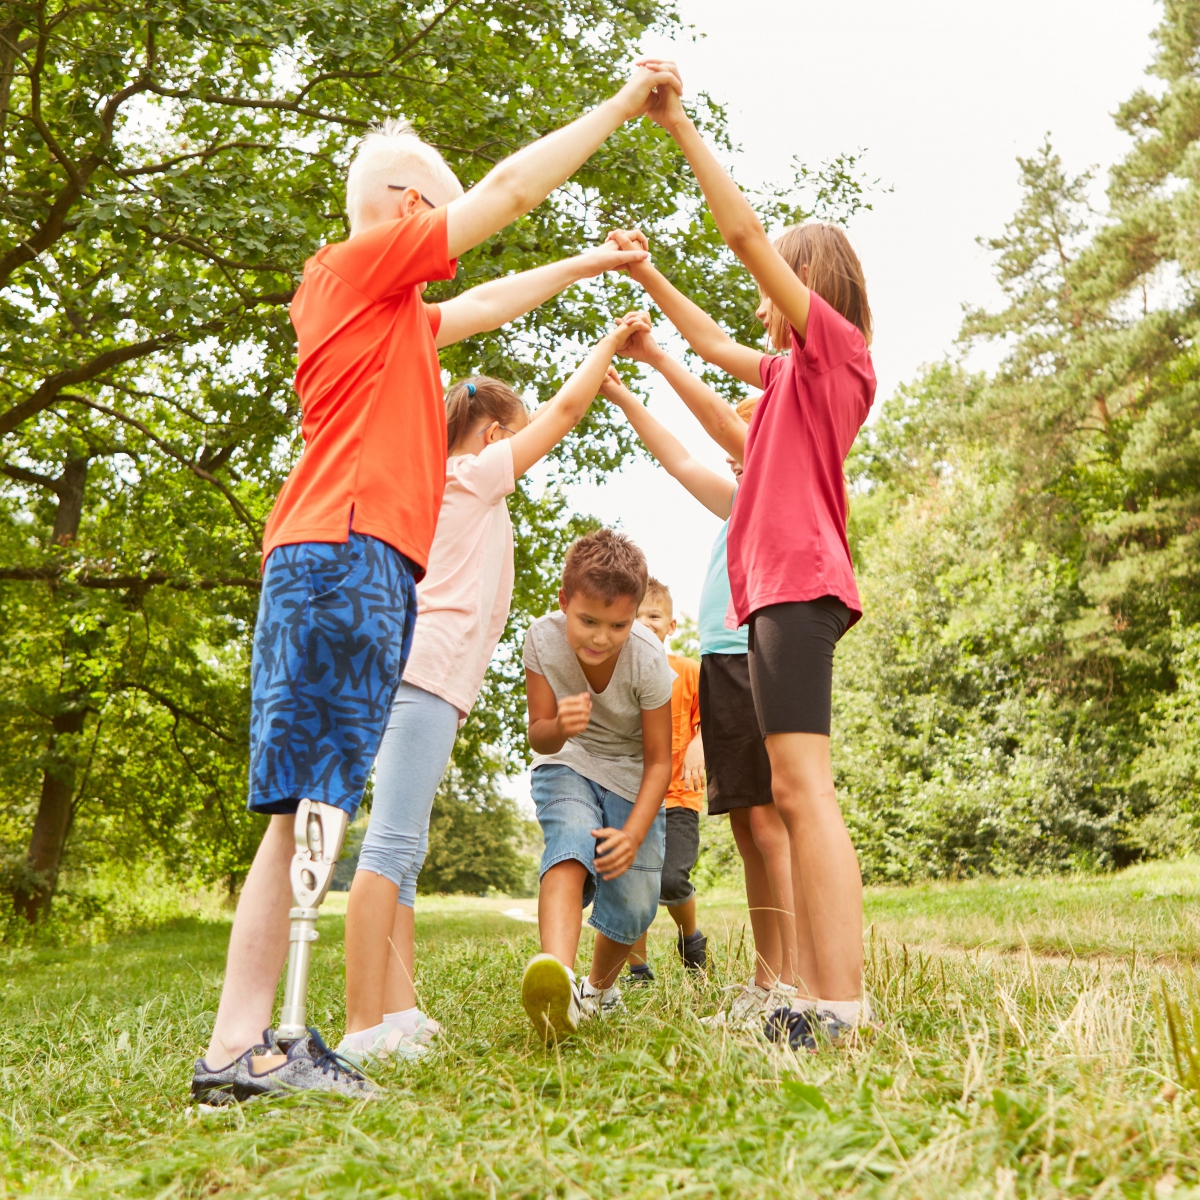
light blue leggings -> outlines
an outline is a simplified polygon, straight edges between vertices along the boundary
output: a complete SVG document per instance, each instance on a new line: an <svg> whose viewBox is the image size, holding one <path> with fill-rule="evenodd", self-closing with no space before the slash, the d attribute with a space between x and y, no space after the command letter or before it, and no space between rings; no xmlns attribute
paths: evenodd
<svg viewBox="0 0 1200 1200"><path fill-rule="evenodd" d="M416 883L427 852L430 815L433 799L450 759L458 727L458 710L449 702L402 681L396 696L376 760L373 800L368 828L359 854L358 869L371 871L393 882L399 887L398 903L415 907Z"/></svg>

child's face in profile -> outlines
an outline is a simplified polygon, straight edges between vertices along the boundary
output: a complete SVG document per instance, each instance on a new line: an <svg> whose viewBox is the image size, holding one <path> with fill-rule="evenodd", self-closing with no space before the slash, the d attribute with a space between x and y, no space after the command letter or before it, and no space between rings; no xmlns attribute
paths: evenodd
<svg viewBox="0 0 1200 1200"><path fill-rule="evenodd" d="M743 463L739 460L735 459L731 456L727 456L726 461L735 479L740 481L743 473Z"/></svg>
<svg viewBox="0 0 1200 1200"><path fill-rule="evenodd" d="M667 637L674 633L677 626L673 616L672 608L663 597L648 595L642 602L637 611L637 620L651 630L664 644Z"/></svg>
<svg viewBox="0 0 1200 1200"><path fill-rule="evenodd" d="M628 638L637 615L637 604L633 596L619 596L610 601L576 591L568 597L559 591L559 605L566 617L566 634L569 645L582 665L589 667L598 666L618 654Z"/></svg>

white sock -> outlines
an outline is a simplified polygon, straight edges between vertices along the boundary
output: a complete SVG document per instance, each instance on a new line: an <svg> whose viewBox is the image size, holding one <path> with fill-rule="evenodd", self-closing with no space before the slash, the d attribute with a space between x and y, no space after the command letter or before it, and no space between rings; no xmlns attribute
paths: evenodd
<svg viewBox="0 0 1200 1200"><path fill-rule="evenodd" d="M591 983L590 978L584 978L582 985L582 994L587 997L599 996L603 996L603 989L598 988Z"/></svg>
<svg viewBox="0 0 1200 1200"><path fill-rule="evenodd" d="M386 1030L387 1026L382 1023L366 1029L346 1034L343 1039L341 1045L351 1049L361 1051L370 1049L374 1044L376 1038Z"/></svg>
<svg viewBox="0 0 1200 1200"><path fill-rule="evenodd" d="M853 1026L858 1025L863 1015L863 1004L859 1001L833 1001L819 1000L815 1006L822 1012L828 1012L845 1024Z"/></svg>
<svg viewBox="0 0 1200 1200"><path fill-rule="evenodd" d="M801 997L797 996L790 1004L791 1011L802 1013L810 1012L815 1010L817 1006L817 1002L810 997Z"/></svg>
<svg viewBox="0 0 1200 1200"><path fill-rule="evenodd" d="M384 1014L384 1023L398 1029L406 1036L411 1036L417 1032L419 1018L423 1015L419 1007L413 1007L408 1009Z"/></svg>

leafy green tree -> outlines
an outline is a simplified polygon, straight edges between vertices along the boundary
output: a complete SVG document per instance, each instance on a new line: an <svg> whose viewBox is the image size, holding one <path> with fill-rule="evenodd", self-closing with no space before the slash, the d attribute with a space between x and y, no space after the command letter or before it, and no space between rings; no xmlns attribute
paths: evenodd
<svg viewBox="0 0 1200 1200"><path fill-rule="evenodd" d="M288 305L306 259L324 242L346 236L341 184L352 140L376 120L403 113L442 152L468 187L502 157L612 93L646 30L678 24L669 0L438 0L428 6L202 0L7 1L0 16L0 666L0 773L5 791L0 830L17 908L32 920L48 906L69 843L76 863L159 854L181 874L238 884L259 826L243 812L249 635L255 615L261 525L299 446ZM464 258L457 279L432 290L434 298L577 251L616 225L642 224L684 284L741 337L753 337L754 288L723 249L676 147L658 130L643 126L619 132L551 201ZM563 549L581 525L557 496L521 492L512 503L519 532L519 590L504 651L457 753L461 775L476 792L501 764L521 761L517 645L525 621L548 606ZM450 375L486 370L544 398L558 386L585 345L635 297L626 283L578 288L502 331L460 344L442 359ZM616 468L631 450L626 428L597 408L556 457L563 480ZM817 207L863 203L852 160L800 179ZM698 116L726 150L721 109L702 97ZM778 219L798 211L780 195L765 195L763 209Z"/></svg>

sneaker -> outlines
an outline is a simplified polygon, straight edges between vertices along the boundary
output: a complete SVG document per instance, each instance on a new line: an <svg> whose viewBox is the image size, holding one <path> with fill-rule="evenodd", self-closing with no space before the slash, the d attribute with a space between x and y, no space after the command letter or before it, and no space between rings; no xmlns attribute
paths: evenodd
<svg viewBox="0 0 1200 1200"><path fill-rule="evenodd" d="M440 1023L434 1019L429 1017L422 1011L418 1009L416 1016L416 1028L413 1032L404 1035L406 1040L417 1045L429 1045L441 1032Z"/></svg>
<svg viewBox="0 0 1200 1200"><path fill-rule="evenodd" d="M218 1069L210 1068L205 1059L196 1060L191 1088L192 1097L199 1102L211 1105L227 1104L234 1100L236 1090L249 1074L249 1065L247 1061L250 1056L279 1053L273 1029L264 1030L262 1043L256 1045L225 1067Z"/></svg>
<svg viewBox="0 0 1200 1200"><path fill-rule="evenodd" d="M649 964L644 963L630 966L627 977L627 985L633 987L646 986L655 982L656 978Z"/></svg>
<svg viewBox="0 0 1200 1200"><path fill-rule="evenodd" d="M737 992L728 1011L721 1011L701 1019L701 1024L712 1027L729 1025L754 1027L768 1007L773 993L757 985L752 979L746 983L741 985L732 985L723 990Z"/></svg>
<svg viewBox="0 0 1200 1200"><path fill-rule="evenodd" d="M813 1025L832 1046L844 1045L856 1038L866 1038L873 1037L880 1027L871 1020L868 1012L865 1019L852 1023L842 1021L832 1012L826 1010L816 1011Z"/></svg>
<svg viewBox="0 0 1200 1200"><path fill-rule="evenodd" d="M286 1061L280 1066L260 1074L254 1073L252 1056L248 1053L244 1058L247 1068L245 1078L235 1083L234 1094L236 1099L243 1100L266 1094L302 1091L320 1091L345 1095L355 1099L372 1098L378 1094L376 1088L356 1069L342 1057L328 1047L315 1029L310 1027L306 1038L293 1043L287 1051Z"/></svg>
<svg viewBox="0 0 1200 1200"><path fill-rule="evenodd" d="M814 1019L810 1012L798 1012L790 1008L780 1007L773 1011L765 1023L764 1033L768 1040L777 1043L786 1043L790 1049L797 1052L802 1049L814 1054L818 1047L813 1031Z"/></svg>
<svg viewBox="0 0 1200 1200"><path fill-rule="evenodd" d="M705 971L707 964L706 948L707 944L707 937L698 929L692 936L686 939L680 930L678 937L677 946L679 955L687 969L697 971Z"/></svg>
<svg viewBox="0 0 1200 1200"><path fill-rule="evenodd" d="M372 1061L382 1061L393 1058L414 1062L430 1051L427 1044L416 1041L414 1035L407 1035L399 1028L385 1023L369 1047L363 1048L345 1038L338 1046L334 1053L360 1072Z"/></svg>
<svg viewBox="0 0 1200 1200"><path fill-rule="evenodd" d="M591 986L590 982L579 984L579 1000L582 1017L586 1019L611 1017L626 1009L619 987L615 984L607 989L588 991Z"/></svg>
<svg viewBox="0 0 1200 1200"><path fill-rule="evenodd" d="M578 990L567 969L554 955L543 953L533 957L526 966L522 984L522 1004L531 1021L546 1043L576 1032L582 1015Z"/></svg>

